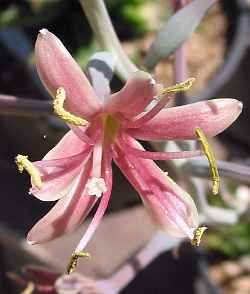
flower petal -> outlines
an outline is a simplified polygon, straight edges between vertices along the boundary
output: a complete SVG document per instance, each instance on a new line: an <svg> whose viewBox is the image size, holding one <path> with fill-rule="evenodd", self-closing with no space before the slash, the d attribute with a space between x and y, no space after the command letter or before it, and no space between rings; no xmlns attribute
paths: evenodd
<svg viewBox="0 0 250 294"><path fill-rule="evenodd" d="M80 162L78 167L71 170L65 172L64 170L60 171L54 172L53 178L51 180L50 177L50 172L47 177L49 178L47 181L42 178L43 186L41 190L36 189L32 184L32 187L29 193L34 195L37 198L42 201L55 201L62 198L69 193L76 183L78 181L77 178L81 169ZM47 178L45 174L45 179Z"/></svg>
<svg viewBox="0 0 250 294"><path fill-rule="evenodd" d="M39 161L33 163L39 171L43 185L41 190L36 189L33 185L30 191L35 197L43 201L54 201L59 199L65 196L71 190L74 185L81 169L84 161L90 153L90 147L84 143L71 131L69 131L54 148L47 153L43 160Z"/></svg>
<svg viewBox="0 0 250 294"><path fill-rule="evenodd" d="M242 103L235 99L215 99L177 107L162 110L156 117L139 128L135 129L127 129L128 133L137 138L143 140L162 140L171 139L175 140L196 139L195 128L198 127L202 129L207 136L211 137L216 135L224 130L234 122L242 111Z"/></svg>
<svg viewBox="0 0 250 294"><path fill-rule="evenodd" d="M39 221L34 226L29 232L27 237L27 241L31 244L41 243L47 241L54 239L64 234L73 230L81 224L86 217L96 201L96 197L90 196L86 193L85 185L89 177L91 170L92 162L89 160L86 167L78 177L77 182L73 188L68 195L59 200L53 208Z"/></svg>
<svg viewBox="0 0 250 294"><path fill-rule="evenodd" d="M66 92L65 109L76 115L81 116L88 119L100 111L101 106L92 88L84 74L59 39L53 34L45 29L43 29L39 32L35 47L35 54L37 70L41 79L53 97L54 95L55 97L56 91L59 87L63 87Z"/></svg>
<svg viewBox="0 0 250 294"><path fill-rule="evenodd" d="M142 71L139 71L132 74L128 80L126 84L119 92L115 93L109 97L105 106L104 107L104 111L112 113L122 113L125 117L129 118L138 114L142 112L151 101L157 92L157 86L155 81L150 74Z"/></svg>
<svg viewBox="0 0 250 294"><path fill-rule="evenodd" d="M74 132L70 130L63 137L56 146L52 149L44 156L43 160L51 160L63 158L72 156L81 152L88 146L81 140L79 138Z"/></svg>
<svg viewBox="0 0 250 294"><path fill-rule="evenodd" d="M158 166L151 160L145 159L139 159L126 153L117 146L116 147L114 154L115 161L121 169L124 174L139 193L145 205L145 206L152 218L161 229L176 237L188 237L192 239L194 230L198 227L198 214L193 200L189 194L188 194L162 172ZM134 147L139 149L144 150L138 142L134 141Z"/></svg>

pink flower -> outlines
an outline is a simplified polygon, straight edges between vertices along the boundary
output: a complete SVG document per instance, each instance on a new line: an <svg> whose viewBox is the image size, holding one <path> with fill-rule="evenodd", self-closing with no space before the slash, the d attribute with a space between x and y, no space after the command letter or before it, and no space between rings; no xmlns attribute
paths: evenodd
<svg viewBox="0 0 250 294"><path fill-rule="evenodd" d="M107 208L112 188L112 172L111 163L113 159L140 195L149 213L161 229L174 236L194 239L194 233L198 226L198 214L193 199L160 169L152 160L164 160L182 158L202 155L201 151L165 152L147 152L136 139L145 140L174 140L197 139L196 128L200 127L207 136L215 136L229 126L239 115L242 109L242 104L234 99L219 99L201 102L179 107L164 108L172 96L165 91L159 92L159 87L150 74L140 71L133 73L123 88L118 92L109 96L102 88L98 89L98 97L82 71L57 37L43 28L39 34L36 43L35 52L37 68L41 79L48 90L55 99L54 107L58 116L67 121L71 129L51 151L40 161L31 163L23 157L19 159L23 167L30 171L32 178L32 184L31 193L40 200L47 201L59 200L55 205L30 231L27 238L29 243L34 244L50 240L60 236L73 230L81 224L100 197L100 203L90 225L77 247L75 252L80 252L85 248L100 222ZM153 100L158 102L149 110L144 110Z"/></svg>

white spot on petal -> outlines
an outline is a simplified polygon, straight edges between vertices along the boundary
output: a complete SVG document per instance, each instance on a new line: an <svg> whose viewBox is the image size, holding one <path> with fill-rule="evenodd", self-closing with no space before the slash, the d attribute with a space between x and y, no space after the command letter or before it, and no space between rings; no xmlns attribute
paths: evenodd
<svg viewBox="0 0 250 294"><path fill-rule="evenodd" d="M92 195L98 197L98 198L102 196L102 192L103 193L107 191L107 188L105 182L103 178L98 178L94 177L90 179L89 179L86 185L87 193L88 195Z"/></svg>

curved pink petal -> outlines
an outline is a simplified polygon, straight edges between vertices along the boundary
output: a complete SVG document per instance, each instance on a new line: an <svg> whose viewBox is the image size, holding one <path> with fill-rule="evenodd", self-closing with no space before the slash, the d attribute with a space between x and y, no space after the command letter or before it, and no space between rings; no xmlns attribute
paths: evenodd
<svg viewBox="0 0 250 294"><path fill-rule="evenodd" d="M193 237L193 231L198 227L198 214L193 200L189 194L188 194L162 172L158 166L151 160L145 159L139 159L116 147L114 154L116 162L124 174L136 189L140 195L148 212L159 228L176 237ZM138 142L134 141L134 147L139 149L144 150Z"/></svg>
<svg viewBox="0 0 250 294"><path fill-rule="evenodd" d="M56 146L52 149L44 156L43 160L51 160L63 158L67 157L72 156L81 152L88 146L81 140L79 138L74 132L70 130L63 137Z"/></svg>
<svg viewBox="0 0 250 294"><path fill-rule="evenodd" d="M36 189L33 185L29 193L33 195L40 200L45 201L55 201L62 198L69 193L76 183L78 181L77 178L81 170L82 166L77 166L79 167L72 169L74 170L67 171L69 172L61 171L55 172L55 177L54 174L51 180L50 177L49 173L48 176L48 180L43 179L43 175L41 178L43 183L43 186L41 190Z"/></svg>
<svg viewBox="0 0 250 294"><path fill-rule="evenodd" d="M118 92L111 95L107 101L104 107L104 111L110 113L122 113L125 117L129 118L134 116L142 112L146 107L150 103L157 92L157 86L155 81L150 74L142 71L139 71L132 74L123 88Z"/></svg>
<svg viewBox="0 0 250 294"><path fill-rule="evenodd" d="M29 192L37 198L43 201L54 201L59 199L67 195L74 184L76 180L77 176L82 168L83 163L86 158L90 153L90 147L84 143L71 131L69 131L54 148L47 153L43 160L39 161L33 163L38 169L40 173L43 186L41 190L37 190L33 185Z"/></svg>
<svg viewBox="0 0 250 294"><path fill-rule="evenodd" d="M214 136L221 132L234 122L242 111L242 103L235 99L215 99L177 107L162 110L156 117L139 128L135 129L128 129L127 132L137 139L146 140L161 140L174 139L172 140L196 139L195 128L200 127L208 137Z"/></svg>
<svg viewBox="0 0 250 294"><path fill-rule="evenodd" d="M59 87L63 87L66 92L65 108L76 115L89 119L90 118L100 111L101 107L99 102L90 84L82 71L61 42L57 37L46 29L43 29L39 32L35 47L35 54L37 70L41 79L53 97L55 95L56 91Z"/></svg>
<svg viewBox="0 0 250 294"><path fill-rule="evenodd" d="M93 161L89 160L86 167L78 177L75 186L71 189L70 193L58 201L55 205L42 219L35 224L28 234L27 241L31 244L41 243L47 241L54 239L77 228L84 220L95 203L96 201L96 197L90 196L86 193L85 188L86 183L89 177L91 170L92 162Z"/></svg>

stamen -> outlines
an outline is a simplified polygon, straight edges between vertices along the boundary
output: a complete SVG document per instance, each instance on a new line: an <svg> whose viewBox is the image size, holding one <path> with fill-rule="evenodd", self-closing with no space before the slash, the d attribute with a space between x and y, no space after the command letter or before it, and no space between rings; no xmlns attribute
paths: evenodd
<svg viewBox="0 0 250 294"><path fill-rule="evenodd" d="M30 174L32 181L32 182L37 189L41 190L43 185L38 169L29 161L28 156L26 156L18 154L15 159L19 172L22 173L24 169Z"/></svg>
<svg viewBox="0 0 250 294"><path fill-rule="evenodd" d="M97 197L100 198L102 194L103 193L107 191L106 183L105 182L103 178L98 178L94 177L90 179L89 180L86 185L87 193L88 195L92 195Z"/></svg>
<svg viewBox="0 0 250 294"><path fill-rule="evenodd" d="M160 100L162 96L162 95L169 94L175 94L181 92L183 92L189 90L192 86L195 80L195 78L190 78L185 81L169 87L161 89L158 94L153 98L156 100Z"/></svg>
<svg viewBox="0 0 250 294"><path fill-rule="evenodd" d="M130 141L130 137L127 137L128 139L123 135L120 136L120 141L119 141L121 145L126 151L134 156L147 159L158 160L167 160L182 159L194 157L203 155L202 151L201 150L187 151L176 151L162 152L139 150L141 149L134 148Z"/></svg>
<svg viewBox="0 0 250 294"><path fill-rule="evenodd" d="M70 261L67 267L67 273L68 275L72 273L75 269L77 267L78 259L82 257L86 257L89 258L91 257L89 253L87 252L74 252L71 257Z"/></svg>
<svg viewBox="0 0 250 294"><path fill-rule="evenodd" d="M196 128L195 131L201 143L203 151L207 158L209 162L211 174L212 184L212 192L214 195L218 194L219 191L220 179L217 166L216 160L213 152L209 144L205 135L201 129L200 128Z"/></svg>
<svg viewBox="0 0 250 294"><path fill-rule="evenodd" d="M34 283L30 282L29 282L27 286L24 290L24 291L21 292L21 294L32 294L35 289Z"/></svg>
<svg viewBox="0 0 250 294"><path fill-rule="evenodd" d="M202 227L197 228L195 232L194 231L194 236L192 240L191 239L191 243L193 246L197 246L197 248L200 244L202 236L207 229L208 228L204 226Z"/></svg>
<svg viewBox="0 0 250 294"><path fill-rule="evenodd" d="M53 105L55 114L60 118L68 123L78 126L86 126L88 123L88 121L82 118L76 116L72 114L64 109L64 102L66 98L66 93L64 89L64 88L61 87L57 89L56 93L56 97L54 100Z"/></svg>

